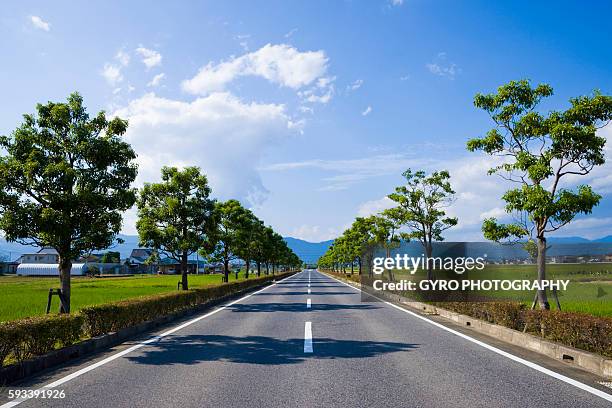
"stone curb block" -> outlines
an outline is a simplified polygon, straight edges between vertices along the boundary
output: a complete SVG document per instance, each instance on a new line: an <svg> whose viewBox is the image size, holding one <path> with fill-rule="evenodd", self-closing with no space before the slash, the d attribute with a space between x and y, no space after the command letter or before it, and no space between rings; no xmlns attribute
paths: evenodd
<svg viewBox="0 0 612 408"><path fill-rule="evenodd" d="M382 298L408 306L425 314L435 314L475 331L497 338L506 342L547 356L568 363L605 378L612 378L612 359L608 359L600 355L557 343L499 325L492 324L469 316L460 314L438 307L415 301L396 295L383 294ZM359 283L348 281L346 282L351 285L360 288L364 286Z"/></svg>
<svg viewBox="0 0 612 408"><path fill-rule="evenodd" d="M270 285L274 281L269 281L241 291L201 304L189 309L165 316L114 332L89 339L74 345L53 351L47 354L24 361L22 363L0 368L0 385L10 384L47 369L57 366L70 360L88 355L118 345L135 336L149 331L178 319L193 315L257 289Z"/></svg>

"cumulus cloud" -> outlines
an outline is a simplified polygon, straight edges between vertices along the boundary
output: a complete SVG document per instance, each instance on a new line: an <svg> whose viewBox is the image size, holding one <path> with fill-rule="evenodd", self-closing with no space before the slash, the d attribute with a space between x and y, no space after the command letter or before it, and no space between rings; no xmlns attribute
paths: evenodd
<svg viewBox="0 0 612 408"><path fill-rule="evenodd" d="M30 16L30 21L32 25L36 28L47 32L50 31L51 26L48 22L43 20L41 17L37 16Z"/></svg>
<svg viewBox="0 0 612 408"><path fill-rule="evenodd" d="M163 98L151 93L132 101L126 106L118 110L113 114L130 121L126 138L138 154L139 172L137 184L159 180L159 170L164 165L176 166L197 165L207 174L215 195L223 199L234 198L255 205L265 199L267 191L262 183L257 167L263 153L269 145L276 143L294 133L297 127L287 114L283 105L255 103L246 103L228 93L216 93L187 102Z"/></svg>
<svg viewBox="0 0 612 408"><path fill-rule="evenodd" d="M146 85L150 87L155 87L159 85L162 80L165 76L164 72L159 74L155 75L151 81Z"/></svg>
<svg viewBox="0 0 612 408"><path fill-rule="evenodd" d="M115 64L106 63L105 64L101 72L101 74L107 82L110 85L114 87L123 80L123 76L121 72L121 68Z"/></svg>
<svg viewBox="0 0 612 408"><path fill-rule="evenodd" d="M129 64L130 60L130 55L122 49L121 49L116 53L115 58L122 66L126 66Z"/></svg>
<svg viewBox="0 0 612 408"><path fill-rule="evenodd" d="M141 46L136 49L136 53L142 57L142 63L149 69L161 65L162 60L162 56L159 52Z"/></svg>
<svg viewBox="0 0 612 408"><path fill-rule="evenodd" d="M323 51L308 51L302 52L289 45L283 44L277 45L267 44L258 50L218 63L209 62L206 66L202 67L193 78L183 81L182 88L187 92L198 95L206 95L212 92L225 90L226 86L239 77L248 76L254 76L263 78L275 84L297 90L311 84L325 76L328 66L328 59Z"/></svg>

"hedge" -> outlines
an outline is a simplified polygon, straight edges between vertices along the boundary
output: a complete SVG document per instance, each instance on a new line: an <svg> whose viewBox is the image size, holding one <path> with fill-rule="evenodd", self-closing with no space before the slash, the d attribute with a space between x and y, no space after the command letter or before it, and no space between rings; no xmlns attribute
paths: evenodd
<svg viewBox="0 0 612 408"><path fill-rule="evenodd" d="M514 302L441 302L434 305L446 309L473 317L495 324L526 332L546 339L583 350L600 354L607 357L612 357L612 317L598 317L583 313L558 311L554 310L529 310L525 304Z"/></svg>
<svg viewBox="0 0 612 408"><path fill-rule="evenodd" d="M47 315L0 323L0 366L17 363L33 357L45 354L53 350L71 345L84 339L110 333L160 317L183 311L195 306L235 294L240 292L289 275L289 272L273 276L268 276L203 288L143 297L87 307L74 314L66 315Z"/></svg>
<svg viewBox="0 0 612 408"><path fill-rule="evenodd" d="M45 354L55 349L71 345L79 341L83 335L83 317L75 313L75 315L59 315L34 317L7 322L0 323L0 367L6 363L20 362L33 356Z"/></svg>
<svg viewBox="0 0 612 408"><path fill-rule="evenodd" d="M558 311L530 310L525 304L517 302L429 302L439 307L516 330L523 331L556 342L583 350L600 354L607 357L612 357L612 317L599 317L583 313ZM344 275L339 273L332 273L339 276ZM349 275L343 277L349 280Z"/></svg>

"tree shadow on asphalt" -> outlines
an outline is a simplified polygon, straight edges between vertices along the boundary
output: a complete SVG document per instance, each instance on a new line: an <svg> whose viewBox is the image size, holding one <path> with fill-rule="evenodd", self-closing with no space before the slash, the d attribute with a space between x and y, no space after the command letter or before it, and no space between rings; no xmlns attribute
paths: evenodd
<svg viewBox="0 0 612 408"><path fill-rule="evenodd" d="M322 311L332 311L353 310L364 311L368 310L379 309L381 306L375 306L369 303L351 304L345 304L313 303L310 309L305 306L307 305L303 302L296 303L273 302L271 303L238 303L227 308L233 312L247 313L276 312L299 312Z"/></svg>
<svg viewBox="0 0 612 408"><path fill-rule="evenodd" d="M316 338L313 343L314 354L304 354L303 349L304 339L294 339L284 340L262 336L247 336L241 337L214 335L187 335L183 336L173 336L153 343L144 350L142 355L125 357L130 361L145 365L191 365L209 361L220 361L245 364L282 365L300 363L308 359L326 359L367 358L389 353L410 351L418 347L418 344L376 341L339 340L327 338Z"/></svg>

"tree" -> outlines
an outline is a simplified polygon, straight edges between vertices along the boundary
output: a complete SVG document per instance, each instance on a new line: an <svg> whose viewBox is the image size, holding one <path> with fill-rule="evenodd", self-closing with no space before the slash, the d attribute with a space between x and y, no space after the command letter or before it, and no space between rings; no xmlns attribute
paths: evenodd
<svg viewBox="0 0 612 408"><path fill-rule="evenodd" d="M108 251L104 253L100 259L101 264L102 263L120 263L120 253L116 251Z"/></svg>
<svg viewBox="0 0 612 408"><path fill-rule="evenodd" d="M236 200L232 199L224 202L216 202L214 209L214 218L217 224L214 234L214 242L216 243L213 250L208 257L211 260L224 263L224 276L223 281L228 283L230 262L235 259L239 259L240 248L244 241L244 237L248 228L249 212Z"/></svg>
<svg viewBox="0 0 612 408"><path fill-rule="evenodd" d="M0 147L6 151L6 155L0 158L0 227L4 232L7 240L29 245L54 247L59 255L59 267L61 299L60 312L69 313L71 294L70 276L73 260L89 252L106 248L112 245L121 229L122 213L134 204L135 192L130 186L137 176L136 156L130 145L121 139L128 126L128 122L117 117L109 121L102 110L93 119L88 115L81 96L77 92L68 96L67 103L50 102L36 105L37 114L24 114L24 122L9 136L0 136Z"/></svg>
<svg viewBox="0 0 612 408"><path fill-rule="evenodd" d="M248 280L250 266L255 257L259 237L258 233L258 229L261 228L262 223L250 210L245 210L244 217L243 231L241 235L241 240L236 251L238 256L245 262L246 269L245 276Z"/></svg>
<svg viewBox="0 0 612 408"><path fill-rule="evenodd" d="M181 284L184 290L188 290L188 256L199 250L205 252L211 250L214 243L212 239L215 229L215 220L213 214L215 201L209 197L211 192L207 178L198 167L186 167L182 171L174 167L163 167L161 171L161 183L146 183L140 192L137 204L138 208L138 220L136 224L140 240L140 245L153 248L157 251L179 262L182 276Z"/></svg>
<svg viewBox="0 0 612 408"><path fill-rule="evenodd" d="M498 88L497 94L477 94L474 99L475 106L486 111L496 125L484 137L472 139L466 144L469 151L482 151L490 155L502 157L501 164L491 169L488 174L498 174L511 183L516 183L519 187L508 190L502 197L506 204L506 212L514 214L516 222L501 224L494 218L485 220L482 228L485 237L494 241L517 240L527 237L536 240L538 281L546 280L546 235L561 228L569 223L579 214L588 214L599 203L601 196L596 194L589 185L580 185L573 190L563 186L563 180L588 175L595 166L603 165L605 138L596 135L597 128L612 120L612 97L596 92L591 96L583 96L570 99L570 107L564 111L553 111L545 115L535 110L541 100L552 95L554 90L548 85L541 84L533 88L528 80L510 82ZM541 289L536 295L541 309L550 309L546 291Z"/></svg>
<svg viewBox="0 0 612 408"><path fill-rule="evenodd" d="M253 259L255 261L257 268L257 277L261 276L261 265L266 262L267 256L268 245L266 241L267 235L268 226L267 228L261 220L255 226L254 238Z"/></svg>
<svg viewBox="0 0 612 408"><path fill-rule="evenodd" d="M398 187L388 197L399 205L386 213L388 216L394 219L398 225L407 227L408 231L400 235L405 240L416 239L423 245L427 259L432 257L433 241L443 241L442 232L456 225L458 221L456 217L447 217L444 209L452 203L455 192L451 189L450 174L446 171L434 172L427 176L424 171L413 172L409 169L402 174L406 180L406 184ZM427 280L434 280L433 265L427 261Z"/></svg>

